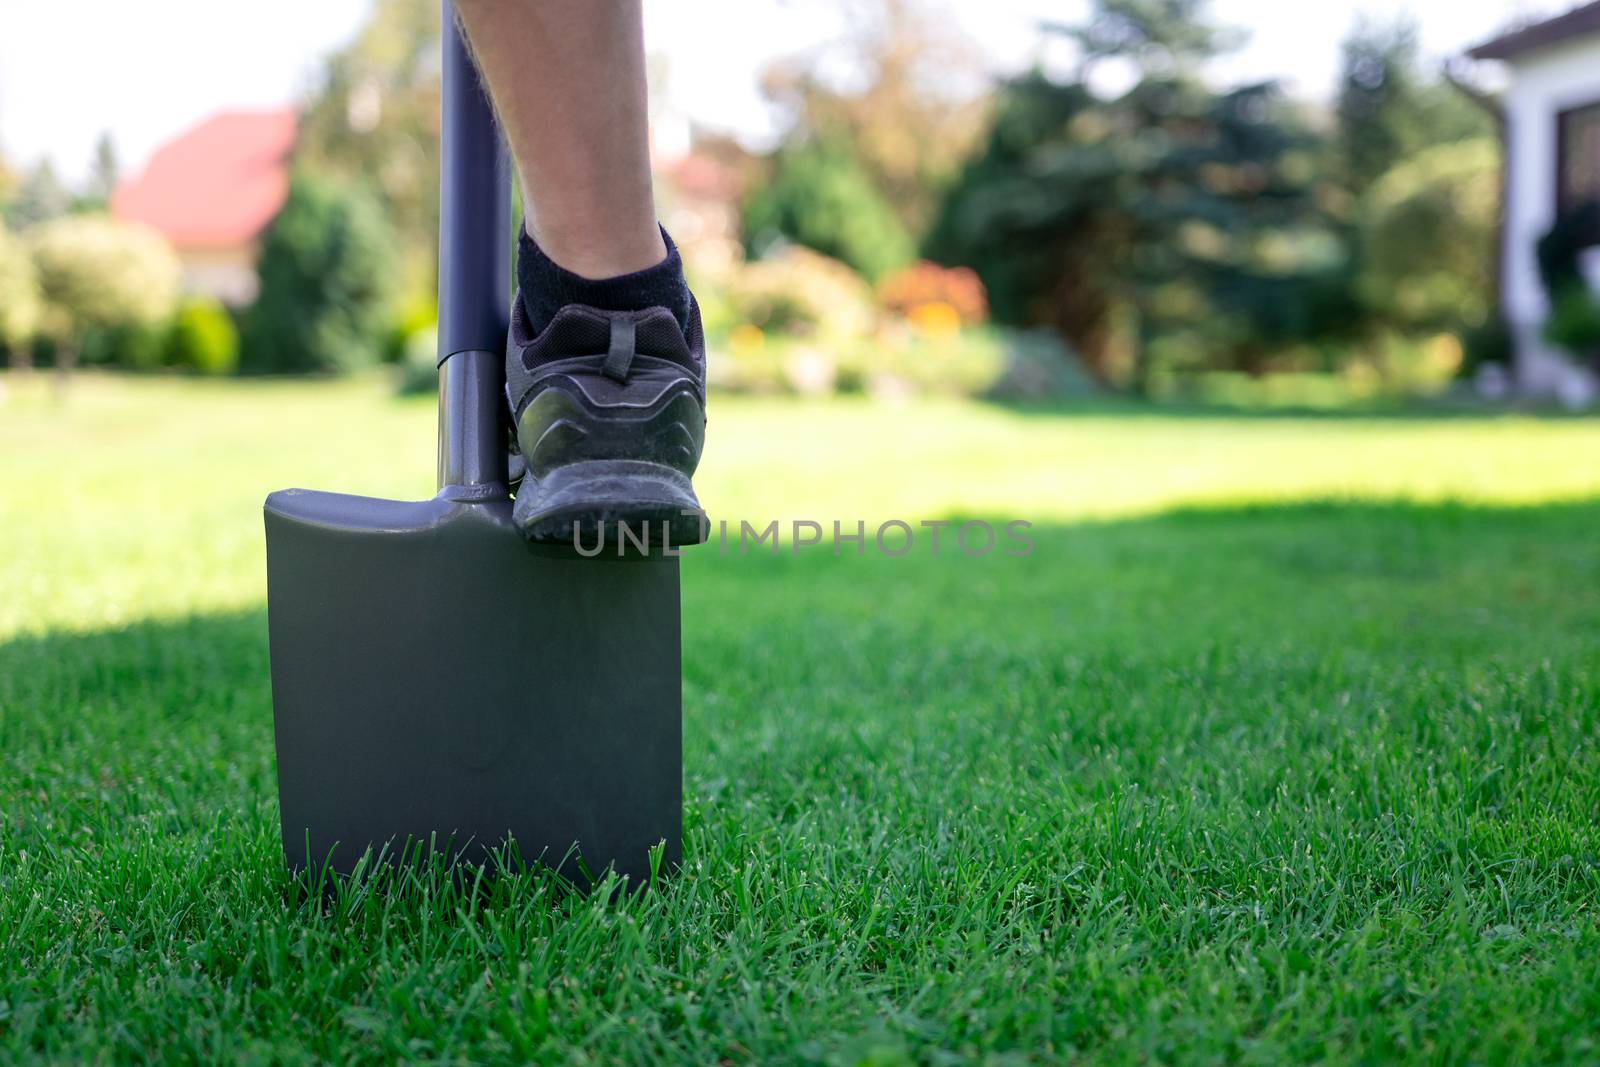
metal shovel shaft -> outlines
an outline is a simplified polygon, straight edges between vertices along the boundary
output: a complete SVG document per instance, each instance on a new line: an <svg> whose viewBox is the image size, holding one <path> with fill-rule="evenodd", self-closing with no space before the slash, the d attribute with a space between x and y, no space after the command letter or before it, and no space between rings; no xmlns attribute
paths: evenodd
<svg viewBox="0 0 1600 1067"><path fill-rule="evenodd" d="M438 486L483 487L486 492L507 485L507 461L503 358L510 291L511 198L509 157L450 1L443 1L441 216L439 280L438 360L440 371L438 464Z"/></svg>

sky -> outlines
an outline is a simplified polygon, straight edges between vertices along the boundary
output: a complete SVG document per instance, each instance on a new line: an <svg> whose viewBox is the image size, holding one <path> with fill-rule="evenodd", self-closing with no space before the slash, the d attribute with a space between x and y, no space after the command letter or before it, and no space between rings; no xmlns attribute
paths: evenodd
<svg viewBox="0 0 1600 1067"><path fill-rule="evenodd" d="M372 0L276 0L269 4L219 3L215 0L52 0L48 3L10 0L0 4L0 153L16 168L48 157L69 181L85 176L99 134L109 131L124 171L134 172L160 143L223 107L259 107L294 102L309 90L320 58L352 37ZM759 94L756 76L767 62L800 49L817 50L840 33L829 4L805 0L645 0L647 42L673 110L700 125L736 133L757 146L773 137L775 120ZM1279 79L1300 96L1327 98L1336 81L1339 40L1359 14L1409 11L1420 24L1423 49L1431 57L1449 56L1491 35L1515 17L1559 12L1573 0L1427 0L1359 4L1306 0L1212 0L1218 20L1250 29L1246 47L1218 64L1217 76L1229 80ZM1089 0L942 0L951 25L974 42L997 73L1026 67L1037 54L1036 22L1041 18L1070 22L1082 17Z"/></svg>

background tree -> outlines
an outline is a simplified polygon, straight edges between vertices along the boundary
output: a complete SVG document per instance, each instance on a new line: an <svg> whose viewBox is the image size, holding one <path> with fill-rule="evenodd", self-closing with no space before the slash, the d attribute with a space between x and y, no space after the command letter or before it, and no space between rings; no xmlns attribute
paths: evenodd
<svg viewBox="0 0 1600 1067"><path fill-rule="evenodd" d="M89 210L102 211L106 209L119 181L120 167L114 143L109 133L103 131L97 138L88 179L80 199L80 207Z"/></svg>
<svg viewBox="0 0 1600 1067"><path fill-rule="evenodd" d="M42 305L38 323L39 333L54 344L58 369L67 374L76 366L81 344L92 331L132 327L152 327L164 322L176 302L181 270L176 256L160 235L146 227L122 223L102 215L65 216L39 223L25 235L37 276Z"/></svg>
<svg viewBox="0 0 1600 1067"><path fill-rule="evenodd" d="M1222 26L1210 20L1207 0L1099 0L1082 24L1051 23L1046 28L1076 41L1080 58L1076 81L1086 82L1097 65L1106 60L1126 60L1146 75L1176 74L1193 77L1202 63L1243 43L1244 35L1237 29Z"/></svg>
<svg viewBox="0 0 1600 1067"><path fill-rule="evenodd" d="M1078 40L1085 56L1074 81L1059 82L1036 70L1005 85L988 141L955 183L925 247L931 259L975 267L989 290L996 318L1014 324L1050 323L1062 332L1101 379L1143 389L1158 372L1223 366L1262 370L1275 351L1335 319L1325 280L1339 269L1344 252L1317 207L1316 139L1270 82L1219 93L1200 77L1201 68L1233 35L1207 21L1197 0L1105 0L1082 26L1053 28ZM1133 65L1137 82L1119 97L1101 98L1088 85L1094 64L1114 57Z"/></svg>
<svg viewBox="0 0 1600 1067"><path fill-rule="evenodd" d="M40 222L67 214L73 207L74 199L71 192L60 179L50 161L45 159L29 170L18 183L15 191L6 204L5 220L16 229L22 230Z"/></svg>
<svg viewBox="0 0 1600 1067"><path fill-rule="evenodd" d="M923 252L938 262L973 266L984 283L995 319L1013 325L1051 324L1079 345L1087 359L1100 362L1110 343L1112 298L1107 279L1092 268L1096 238L1083 211L1055 202L1049 192L1028 179L1025 175L1038 146L1064 142L1075 120L1090 115L1098 103L1082 82L1058 83L1035 70L1003 85L987 138L954 182L926 241ZM1033 239L1021 242L1008 241L1002 233L1029 233ZM1079 124L1079 134L1092 133L1093 118Z"/></svg>
<svg viewBox="0 0 1600 1067"><path fill-rule="evenodd" d="M1409 17L1383 21L1361 18L1341 45L1340 89L1336 106L1337 127L1333 145L1339 177L1352 197L1359 198L1388 171L1431 146L1494 135L1493 119L1443 77L1426 73L1422 67L1417 26Z"/></svg>
<svg viewBox="0 0 1600 1067"><path fill-rule="evenodd" d="M1359 220L1363 299L1386 323L1408 331L1437 331L1482 326L1491 312L1495 260L1490 254L1498 221L1499 146L1495 141L1481 138L1427 148L1384 173L1363 198Z"/></svg>
<svg viewBox="0 0 1600 1067"><path fill-rule="evenodd" d="M1509 337L1493 310L1501 194L1500 151L1495 119L1481 94L1453 83L1445 70L1429 71L1422 62L1416 24L1405 17L1382 21L1359 19L1341 45L1342 68L1327 170L1338 178L1340 196L1329 201L1352 253L1344 280L1351 312L1345 340L1357 347L1386 348L1385 337L1457 333L1469 355L1465 365L1509 355Z"/></svg>
<svg viewBox="0 0 1600 1067"><path fill-rule="evenodd" d="M763 90L787 123L787 132L744 198L742 223L747 252L758 254L786 240L840 259L873 280L910 262L949 182L981 132L988 110L987 83L976 53L918 0L836 0L835 7L850 36L827 46L828 63L818 63L816 55L798 55L772 64L763 74Z"/></svg>
<svg viewBox="0 0 1600 1067"><path fill-rule="evenodd" d="M743 229L747 251L756 256L785 239L843 261L872 281L911 260L915 247L911 236L855 157L845 147L815 140L782 147L772 161L772 174L766 181L754 183L743 206Z"/></svg>
<svg viewBox="0 0 1600 1067"><path fill-rule="evenodd" d="M8 216L8 209L10 201L15 194L20 179L13 166L1 149L0 152L0 221Z"/></svg>
<svg viewBox="0 0 1600 1067"><path fill-rule="evenodd" d="M923 233L937 209L941 192L980 136L988 113L987 81L981 59L969 41L950 31L947 22L918 0L844 0L835 5L851 32L847 39L827 45L827 64L814 55L797 56L773 63L763 74L763 91L790 123L785 147L819 140L837 153L849 156L909 234ZM842 68L853 72L845 86L818 73Z"/></svg>
<svg viewBox="0 0 1600 1067"><path fill-rule="evenodd" d="M437 262L440 7L436 0L379 0L353 43L327 59L320 84L301 115L296 152L297 169L350 183L368 183L395 227L402 289L408 292L432 292Z"/></svg>
<svg viewBox="0 0 1600 1067"><path fill-rule="evenodd" d="M0 224L0 347L7 351L10 364L14 369L24 369L31 365L31 344L41 312L41 302L35 270L25 245Z"/></svg>
<svg viewBox="0 0 1600 1067"><path fill-rule="evenodd" d="M386 213L365 189L299 171L293 176L285 205L265 233L258 262L259 294L246 319L241 339L240 369L250 374L343 371L378 361L396 287L393 266L396 244Z"/></svg>

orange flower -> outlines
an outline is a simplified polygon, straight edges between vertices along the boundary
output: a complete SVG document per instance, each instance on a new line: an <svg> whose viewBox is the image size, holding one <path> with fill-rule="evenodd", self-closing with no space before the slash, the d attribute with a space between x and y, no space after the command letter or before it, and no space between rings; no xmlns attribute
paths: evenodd
<svg viewBox="0 0 1600 1067"><path fill-rule="evenodd" d="M940 301L933 301L913 306L907 313L907 319L915 331L926 336L940 338L951 336L960 330L962 323L961 317L957 309L948 302Z"/></svg>
<svg viewBox="0 0 1600 1067"><path fill-rule="evenodd" d="M919 306L941 304L953 310L961 325L977 325L986 320L988 312L986 294L982 283L971 269L963 267L947 268L924 260L887 276L878 286L877 295L882 306L888 311L910 319Z"/></svg>

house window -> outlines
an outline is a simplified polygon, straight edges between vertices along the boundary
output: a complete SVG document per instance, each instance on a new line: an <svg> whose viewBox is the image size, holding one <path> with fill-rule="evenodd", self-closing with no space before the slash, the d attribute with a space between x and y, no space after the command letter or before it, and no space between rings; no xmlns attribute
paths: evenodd
<svg viewBox="0 0 1600 1067"><path fill-rule="evenodd" d="M1562 216L1587 201L1600 200L1600 102L1560 112L1557 117L1557 215Z"/></svg>

